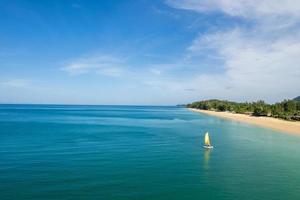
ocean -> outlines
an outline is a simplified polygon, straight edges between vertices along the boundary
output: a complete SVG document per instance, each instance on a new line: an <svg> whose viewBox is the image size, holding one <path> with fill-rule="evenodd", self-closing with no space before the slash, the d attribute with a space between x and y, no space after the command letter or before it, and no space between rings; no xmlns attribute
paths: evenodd
<svg viewBox="0 0 300 200"><path fill-rule="evenodd" d="M0 200L19 199L25 200L30 199L84 199L129 200L139 199L148 200L173 199L171 200L200 199L231 200L238 199L248 200L263 199L300 199L300 137L278 132L268 129L192 112L182 107L138 106L76 106L54 105L0 105ZM207 150L203 148L204 133L209 132L214 149Z"/></svg>

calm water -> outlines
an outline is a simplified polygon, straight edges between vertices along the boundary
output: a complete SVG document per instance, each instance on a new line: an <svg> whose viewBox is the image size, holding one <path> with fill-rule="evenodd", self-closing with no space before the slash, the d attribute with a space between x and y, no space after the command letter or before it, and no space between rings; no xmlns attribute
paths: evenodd
<svg viewBox="0 0 300 200"><path fill-rule="evenodd" d="M0 105L0 199L103 199L108 200L131 199L181 199L244 199L300 199L300 137L292 136L265 129L191 112L184 108L168 107L101 106L76 106ZM215 149L208 151L202 148L202 142L205 131L209 131Z"/></svg>

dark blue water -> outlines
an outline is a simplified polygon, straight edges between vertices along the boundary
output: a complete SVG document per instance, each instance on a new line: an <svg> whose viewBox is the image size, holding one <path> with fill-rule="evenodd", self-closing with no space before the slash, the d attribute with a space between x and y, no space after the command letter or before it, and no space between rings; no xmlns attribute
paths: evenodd
<svg viewBox="0 0 300 200"><path fill-rule="evenodd" d="M103 199L107 200L130 199L252 199L300 199L300 137L293 136L262 128L225 120L192 112L184 108L172 107L110 106L58 106L36 105L0 105L0 199ZM215 149L208 151L202 148L203 136L206 131L210 132L211 139Z"/></svg>

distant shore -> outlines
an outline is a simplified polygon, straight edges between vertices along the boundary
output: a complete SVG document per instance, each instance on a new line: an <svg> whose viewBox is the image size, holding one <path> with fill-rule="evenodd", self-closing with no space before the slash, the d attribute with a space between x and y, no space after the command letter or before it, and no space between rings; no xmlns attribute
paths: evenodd
<svg viewBox="0 0 300 200"><path fill-rule="evenodd" d="M257 117L251 116L244 114L238 114L227 112L220 112L207 110L203 110L191 108L187 108L192 111L206 114L223 118L227 119L241 122L260 126L273 129L276 130L286 133L292 134L300 136L300 122L295 122L287 121L270 117Z"/></svg>

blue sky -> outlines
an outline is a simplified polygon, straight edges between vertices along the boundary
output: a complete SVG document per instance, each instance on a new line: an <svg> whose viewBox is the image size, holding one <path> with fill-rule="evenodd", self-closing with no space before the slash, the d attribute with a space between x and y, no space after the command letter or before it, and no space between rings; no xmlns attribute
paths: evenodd
<svg viewBox="0 0 300 200"><path fill-rule="evenodd" d="M239 101L263 99L272 102L294 97L300 94L300 53L300 30L299 26L300 14L300 4L289 0L285 2L266 0L259 1L241 0L210 0L154 0L73 1L62 1L58 0L48 1L12 1L0 0L0 103L51 103L74 104L131 104L164 105L184 103L202 99L219 98Z"/></svg>

